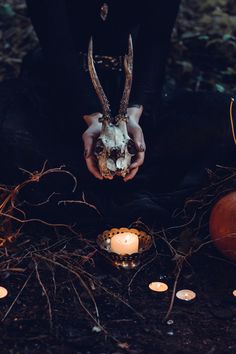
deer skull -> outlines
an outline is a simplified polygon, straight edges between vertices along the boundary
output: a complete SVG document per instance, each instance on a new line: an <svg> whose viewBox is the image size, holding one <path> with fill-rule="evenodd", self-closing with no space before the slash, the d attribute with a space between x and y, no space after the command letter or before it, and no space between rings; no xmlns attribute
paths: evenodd
<svg viewBox="0 0 236 354"><path fill-rule="evenodd" d="M114 117L111 116L111 111L109 103L100 82L95 69L93 58L93 43L91 38L88 53L88 66L91 79L102 106L103 116L99 119L102 123L102 128L101 133L96 143L94 153L97 158L98 165L100 172L104 178L110 179L116 175L125 177L129 171L129 168L131 164L132 158L136 153L135 145L132 139L129 137L127 129L127 120L128 122L127 110L131 88L132 82L133 60L133 52L131 35L129 38L129 46L128 53L124 59L124 65L126 77L124 90L120 105L119 113Z"/></svg>

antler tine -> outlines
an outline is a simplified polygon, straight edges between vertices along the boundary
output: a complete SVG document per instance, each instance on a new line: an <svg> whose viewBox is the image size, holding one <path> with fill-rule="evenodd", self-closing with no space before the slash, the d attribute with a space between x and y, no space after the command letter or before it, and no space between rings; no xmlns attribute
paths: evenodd
<svg viewBox="0 0 236 354"><path fill-rule="evenodd" d="M93 56L93 41L92 36L89 43L88 56L88 67L90 75L94 88L102 106L103 114L103 119L107 119L109 121L111 118L111 111L109 102L106 96L99 79L94 65Z"/></svg>
<svg viewBox="0 0 236 354"><path fill-rule="evenodd" d="M133 69L133 46L132 39L131 35L129 35L128 46L128 53L129 54L125 55L124 61L125 75L126 77L125 82L125 86L122 98L120 103L120 107L118 117L121 118L126 117L130 94L132 85Z"/></svg>

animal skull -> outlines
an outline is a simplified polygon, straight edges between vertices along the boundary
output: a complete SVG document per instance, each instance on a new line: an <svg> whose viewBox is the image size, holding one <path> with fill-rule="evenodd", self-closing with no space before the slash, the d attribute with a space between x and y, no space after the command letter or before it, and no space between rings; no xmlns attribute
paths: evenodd
<svg viewBox="0 0 236 354"><path fill-rule="evenodd" d="M110 178L116 175L124 177L128 173L131 162L132 156L134 156L136 152L135 146L133 142L128 135L126 123L127 122L121 121L116 125L112 123L104 122L102 126L102 130L95 147L95 154L97 158L98 162L99 169L102 175L106 178Z"/></svg>
<svg viewBox="0 0 236 354"><path fill-rule="evenodd" d="M133 52L131 35L129 38L129 44L128 55L125 56L124 61L125 74L126 74L125 86L118 115L114 117L112 117L109 103L101 85L101 84L96 72L93 60L93 43L91 38L88 53L88 66L91 79L102 106L103 112L103 116L99 119L102 123L102 128L101 133L96 143L94 153L97 158L98 165L100 172L104 178L112 179L114 175L125 177L129 171L129 168L131 164L132 158L136 153L136 149L133 140L129 137L127 129L127 119L128 121L127 110L132 82L133 60Z"/></svg>

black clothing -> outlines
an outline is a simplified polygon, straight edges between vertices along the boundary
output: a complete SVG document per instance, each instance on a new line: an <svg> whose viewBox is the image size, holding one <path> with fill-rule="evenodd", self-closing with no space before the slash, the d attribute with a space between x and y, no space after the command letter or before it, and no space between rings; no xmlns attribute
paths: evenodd
<svg viewBox="0 0 236 354"><path fill-rule="evenodd" d="M24 122L37 120L38 111L28 104L28 98L31 94L31 88L19 79L13 82L9 81L0 84L0 120L3 124L0 130L0 176L2 183L14 185L28 177L19 170L19 166L29 171L39 170L47 159L47 168L53 168L63 165L78 177L78 190L74 193L70 193L74 185L72 179L66 175L56 173L48 176L39 183L24 189L19 197L30 202L27 214L28 218L40 218L51 222L72 224L77 223L80 228L82 222L97 230L100 222L102 223L101 231L113 226L117 227L127 225L138 219L151 227L153 222L159 227L176 225L177 221L173 217L173 211L177 208L182 208L185 197L192 195L193 190L200 189L209 169L214 171L216 163L223 166L235 166L235 146L233 141L229 117L229 107L230 97L222 94L201 92L179 92L172 95L165 95L155 133L156 139L151 149L146 156L144 165L135 178L125 184L121 178L100 181L94 178L87 169L82 155L82 151L61 140L59 144L54 143L51 136L45 136L47 129L42 121L41 123L43 134L41 139L37 139L27 130ZM99 218L94 209L82 204L57 205L59 200L82 200L81 192L83 192L88 203L95 205L103 216ZM59 192L48 203L35 207L36 202L46 200L54 192ZM214 178L214 174L210 173L209 177ZM28 205L23 203L23 208ZM223 169L220 174L224 173Z"/></svg>
<svg viewBox="0 0 236 354"><path fill-rule="evenodd" d="M74 0L27 0L30 16L41 43L46 61L49 75L57 103L64 99L76 116L101 111L99 102L91 85L89 75L81 69L82 64L79 57L79 52L87 52L89 40L92 34L94 41L94 53L106 55L124 55L127 49L128 36L131 32L134 42L134 77L130 103L137 104L142 104L145 108L158 100L163 82L164 69L170 36L177 12L180 0L147 0L143 1L127 0L86 0L82 1ZM104 22L100 15L101 7L105 1L108 6L108 15ZM120 74L118 80L122 80Z"/></svg>

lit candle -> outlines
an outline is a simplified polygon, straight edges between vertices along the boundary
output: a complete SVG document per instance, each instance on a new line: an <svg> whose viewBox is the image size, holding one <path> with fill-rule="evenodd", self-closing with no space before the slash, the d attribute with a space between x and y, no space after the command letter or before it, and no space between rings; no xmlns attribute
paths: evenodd
<svg viewBox="0 0 236 354"><path fill-rule="evenodd" d="M8 294L8 292L6 288L0 286L0 298L5 298Z"/></svg>
<svg viewBox="0 0 236 354"><path fill-rule="evenodd" d="M111 238L111 251L120 255L130 254L137 253L139 249L139 239L137 235L133 233L127 232L123 232L125 233L119 233L115 235Z"/></svg>
<svg viewBox="0 0 236 354"><path fill-rule="evenodd" d="M176 297L180 300L187 302L193 301L196 297L196 293L194 291L186 289L182 289L184 290L181 290L176 293Z"/></svg>
<svg viewBox="0 0 236 354"><path fill-rule="evenodd" d="M228 293L226 298L227 300L227 302L234 304L236 304L236 289L232 290L232 288Z"/></svg>
<svg viewBox="0 0 236 354"><path fill-rule="evenodd" d="M149 285L149 289L155 292L160 292L160 293L164 292L168 290L168 285L166 283L160 282L151 282Z"/></svg>

